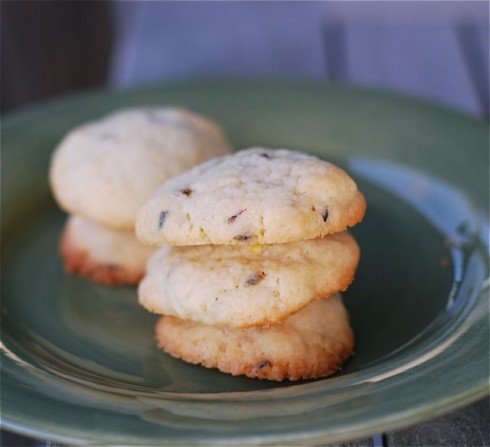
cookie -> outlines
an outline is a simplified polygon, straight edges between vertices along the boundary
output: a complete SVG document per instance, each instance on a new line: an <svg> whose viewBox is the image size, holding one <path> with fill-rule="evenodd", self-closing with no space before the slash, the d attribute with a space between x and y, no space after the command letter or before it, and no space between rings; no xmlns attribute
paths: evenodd
<svg viewBox="0 0 490 447"><path fill-rule="evenodd" d="M114 285L119 284L135 284L144 276L147 259L154 253L155 249L142 245L131 231L116 230L100 225L78 216L69 216L61 237L60 250L66 272L72 273L89 278L98 283Z"/></svg>
<svg viewBox="0 0 490 447"><path fill-rule="evenodd" d="M139 285L138 294L140 304L149 311L204 323L210 325L224 325L234 327L265 327L283 320L312 301L346 289L353 279L360 255L358 245L347 231L322 238L276 245L202 246L162 247L148 262L147 273Z"/></svg>
<svg viewBox="0 0 490 447"><path fill-rule="evenodd" d="M138 108L121 110L99 120L76 128L63 139L54 152L49 175L50 184L57 202L67 212L83 216L93 221L118 229L133 229L137 211L149 198L154 190L171 177L204 161L231 152L231 147L223 131L215 122L196 114L181 109L163 108Z"/></svg>
<svg viewBox="0 0 490 447"><path fill-rule="evenodd" d="M267 328L237 329L207 325L169 316L161 317L156 326L156 337L158 346L171 355L191 363L198 364L234 375L244 375L253 378L281 381L286 379L293 380L320 378L335 373L353 353L354 337L347 312L342 302L342 297L338 294L326 299L315 301L280 324Z"/></svg>
<svg viewBox="0 0 490 447"><path fill-rule="evenodd" d="M366 206L364 198L353 181L345 171L330 163L300 152L257 148L252 148L206 162L173 178L158 189L138 214L136 225L137 236L143 243L156 246L165 244L174 245L228 244L263 244L284 243L306 239L311 239L342 231L358 223L363 217Z"/></svg>

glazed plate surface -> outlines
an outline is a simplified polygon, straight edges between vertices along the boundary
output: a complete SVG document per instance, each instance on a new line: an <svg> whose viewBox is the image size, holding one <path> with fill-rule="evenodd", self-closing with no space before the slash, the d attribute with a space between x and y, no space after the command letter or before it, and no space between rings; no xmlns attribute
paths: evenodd
<svg viewBox="0 0 490 447"><path fill-rule="evenodd" d="M2 128L2 253L1 312L2 372L1 415L4 428L34 436L79 444L155 445L235 445L334 442L359 438L421 422L469 404L488 393L489 360L488 269L488 126L484 123L438 106L390 94L310 82L222 80L178 83L122 92L93 92L56 101L5 117ZM356 337L356 355L332 378L294 383L276 383L230 376L175 360L155 348L152 329L157 318L138 307L134 287L107 288L64 274L58 254L58 240L65 218L52 200L46 179L51 151L68 129L121 107L138 105L179 105L211 116L224 126L237 149L256 145L300 149L339 164L354 177L367 199L368 209L364 222L352 230L363 252L355 282L344 295Z"/></svg>

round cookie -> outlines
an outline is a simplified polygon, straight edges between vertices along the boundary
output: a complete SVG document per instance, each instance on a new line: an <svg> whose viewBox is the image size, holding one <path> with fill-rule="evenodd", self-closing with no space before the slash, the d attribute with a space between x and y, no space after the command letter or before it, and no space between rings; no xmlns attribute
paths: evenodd
<svg viewBox="0 0 490 447"><path fill-rule="evenodd" d="M342 231L358 223L364 215L366 206L363 195L359 192L355 183L346 172L330 163L304 153L281 149L250 148L231 155L211 160L178 175L159 188L142 208L137 217L136 226L137 237L145 244L155 245L248 244L265 244L282 243L315 238Z"/></svg>
<svg viewBox="0 0 490 447"><path fill-rule="evenodd" d="M138 293L140 304L150 311L213 325L224 325L232 327L265 327L283 320L312 301L346 289L353 279L360 255L358 245L347 231L323 238L276 245L263 245L162 247L148 262L146 275L140 283Z"/></svg>
<svg viewBox="0 0 490 447"><path fill-rule="evenodd" d="M277 325L267 328L257 328L240 330L227 327L211 326L169 316L162 317L158 322L156 328L156 338L159 346L172 356L210 368L217 368L222 372L256 378L280 381L285 379L294 380L318 378L333 374L339 369L344 361L353 354L354 337L347 312L342 302L341 296L337 294L329 298L313 302L299 312Z"/></svg>
<svg viewBox="0 0 490 447"><path fill-rule="evenodd" d="M66 271L87 277L98 283L115 285L116 284L135 284L144 276L147 259L154 253L155 249L142 245L131 231L116 230L100 225L78 216L70 216L65 226L61 239L60 250Z"/></svg>
<svg viewBox="0 0 490 447"><path fill-rule="evenodd" d="M103 118L74 129L60 143L53 154L49 177L52 190L59 205L66 211L118 229L133 229L137 211L149 198L154 190L171 177L208 159L231 152L231 147L222 130L215 122L196 114L181 109L165 108L122 109Z"/></svg>

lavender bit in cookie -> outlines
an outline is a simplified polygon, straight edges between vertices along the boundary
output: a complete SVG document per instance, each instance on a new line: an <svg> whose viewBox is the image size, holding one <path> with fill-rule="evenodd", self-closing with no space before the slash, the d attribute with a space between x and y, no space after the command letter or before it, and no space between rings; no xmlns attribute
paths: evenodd
<svg viewBox="0 0 490 447"><path fill-rule="evenodd" d="M245 213L246 209L242 209L242 210L232 216L227 219L228 223L231 224L235 222L238 216L240 216L244 211Z"/></svg>
<svg viewBox="0 0 490 447"><path fill-rule="evenodd" d="M246 234L241 234L234 237L233 239L237 241L247 241L251 239L252 239L253 235L249 233L244 233Z"/></svg>
<svg viewBox="0 0 490 447"><path fill-rule="evenodd" d="M183 194L188 197L193 193L193 190L190 188L185 188L180 191Z"/></svg>
<svg viewBox="0 0 490 447"><path fill-rule="evenodd" d="M272 363L268 360L264 360L266 361L262 361L258 366L259 369L267 368L272 366Z"/></svg>
<svg viewBox="0 0 490 447"><path fill-rule="evenodd" d="M250 286L256 285L262 281L266 276L267 275L263 272L258 272L260 273L254 273L248 277L245 283L245 285Z"/></svg>
<svg viewBox="0 0 490 447"><path fill-rule="evenodd" d="M158 227L160 230L163 226L165 222L168 212L166 211L161 211L159 217L159 223Z"/></svg>
<svg viewBox="0 0 490 447"><path fill-rule="evenodd" d="M326 222L328 218L329 214L328 208L326 207L325 207L322 213L322 218L324 222Z"/></svg>

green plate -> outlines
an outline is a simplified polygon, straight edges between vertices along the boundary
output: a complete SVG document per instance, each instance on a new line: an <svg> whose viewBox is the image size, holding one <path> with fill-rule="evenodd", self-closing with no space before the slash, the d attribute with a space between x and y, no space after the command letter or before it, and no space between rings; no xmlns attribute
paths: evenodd
<svg viewBox="0 0 490 447"><path fill-rule="evenodd" d="M5 428L30 435L74 443L139 445L244 444L334 442L362 437L407 426L453 410L484 396L488 390L489 363L488 266L488 127L485 123L437 106L381 92L366 91L321 83L280 81L204 81L172 84L124 92L94 92L54 102L6 117L2 131L2 377L1 414ZM121 106L170 104L188 107L214 117L226 128L236 147L261 146L299 148L335 162L349 171L367 197L368 209L364 222L352 231L363 249L356 281L344 296L357 338L356 355L332 378L296 383L273 383L226 375L175 360L155 348L152 336L155 317L137 306L135 288L107 288L64 274L57 252L58 237L65 218L52 201L46 179L51 149L70 128Z"/></svg>

